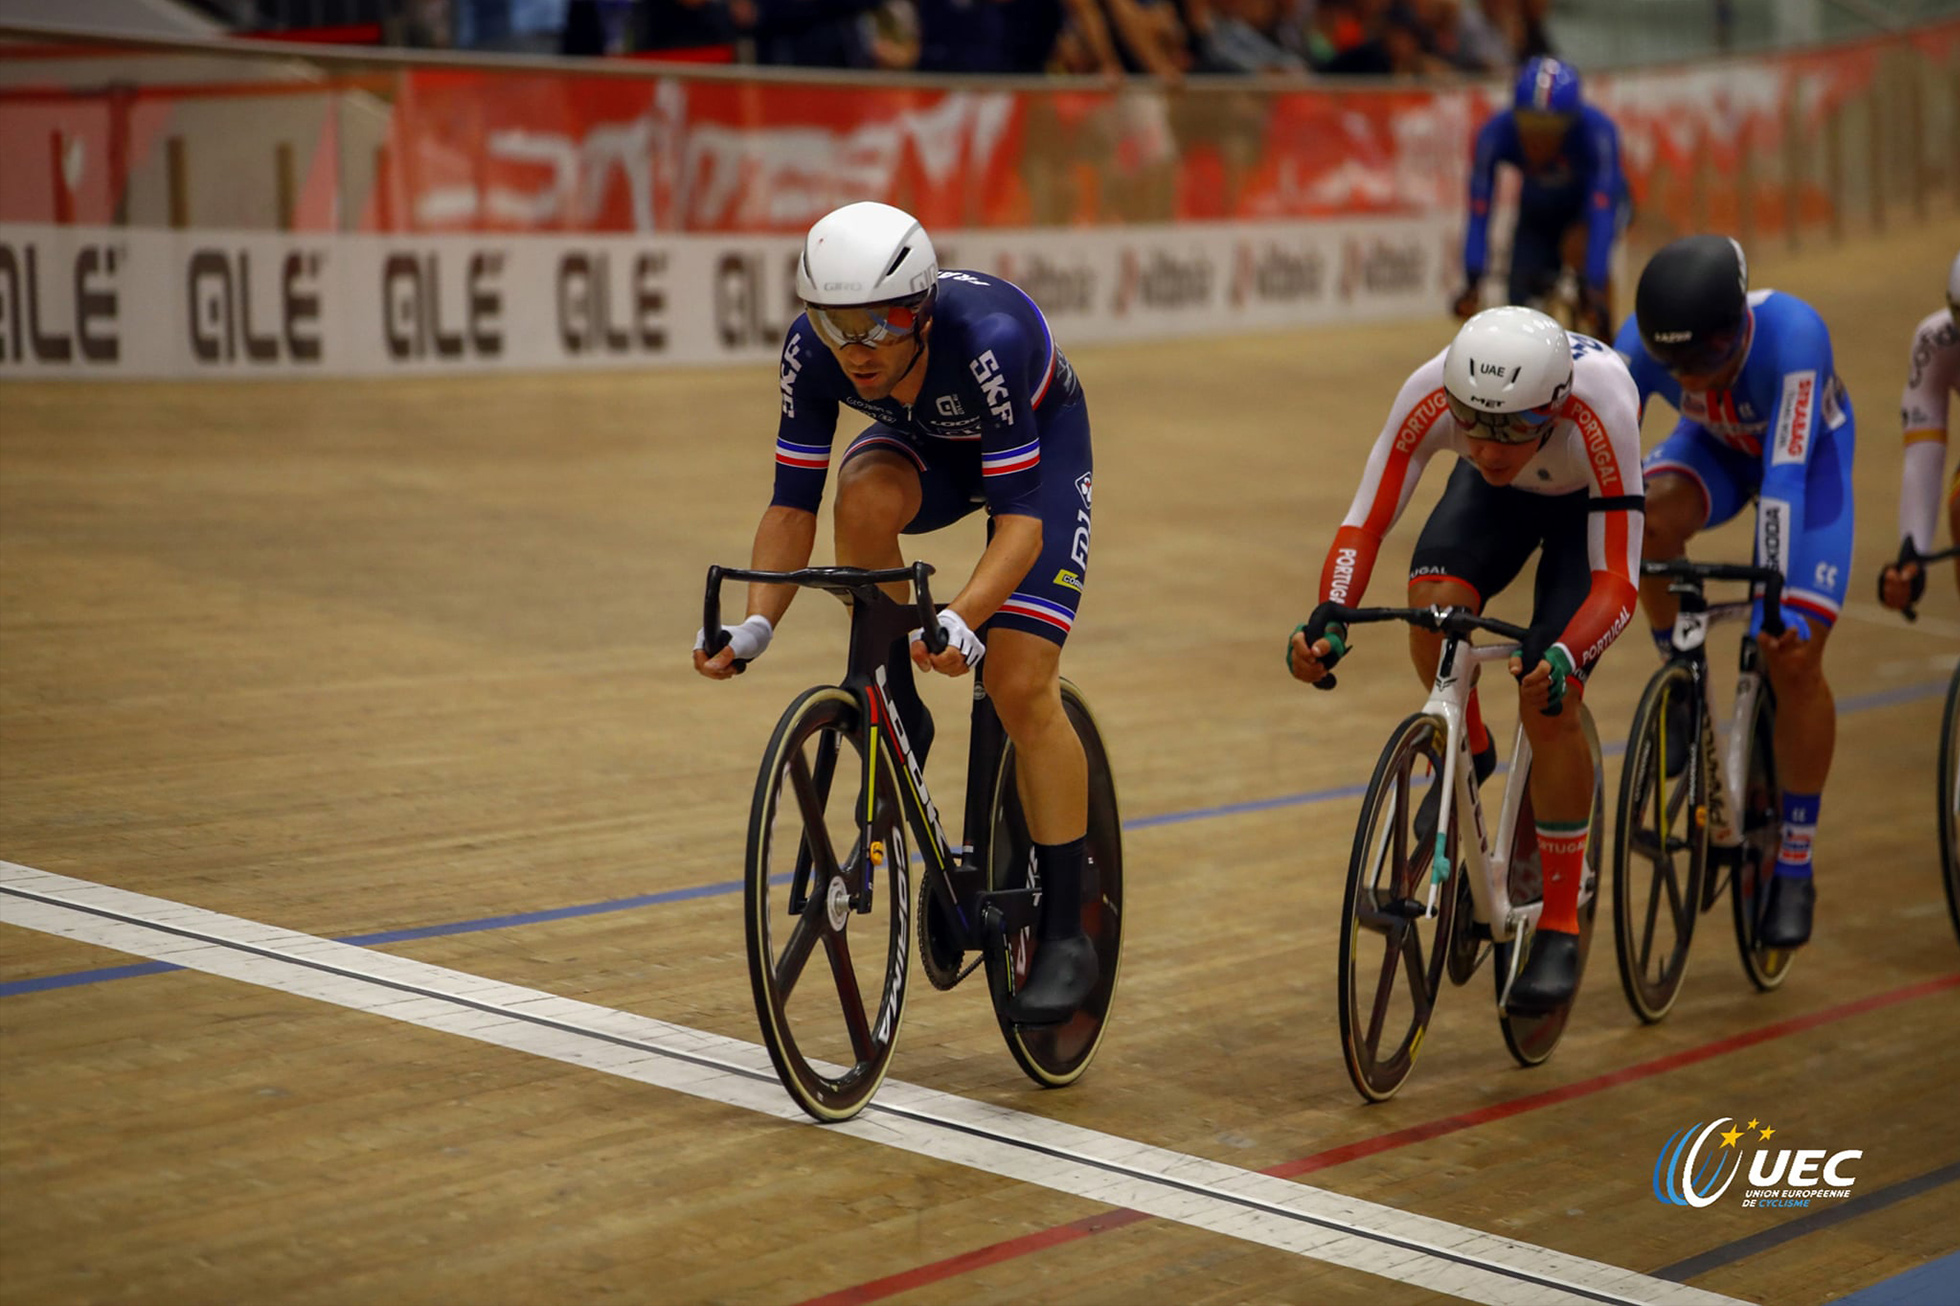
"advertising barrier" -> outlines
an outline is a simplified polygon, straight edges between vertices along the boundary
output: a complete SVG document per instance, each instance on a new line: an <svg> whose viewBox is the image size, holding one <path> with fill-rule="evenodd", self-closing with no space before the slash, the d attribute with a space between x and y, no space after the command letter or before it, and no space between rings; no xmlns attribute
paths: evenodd
<svg viewBox="0 0 1960 1306"><path fill-rule="evenodd" d="M795 315L795 237L443 236L178 232L98 227L0 224L0 377L328 376L754 362L772 359ZM1435 314L1454 273L1453 222L1396 218L1363 223L1214 224L1073 231L951 231L939 238L942 264L1011 278L1037 299L1064 345L1224 333L1297 325Z"/></svg>

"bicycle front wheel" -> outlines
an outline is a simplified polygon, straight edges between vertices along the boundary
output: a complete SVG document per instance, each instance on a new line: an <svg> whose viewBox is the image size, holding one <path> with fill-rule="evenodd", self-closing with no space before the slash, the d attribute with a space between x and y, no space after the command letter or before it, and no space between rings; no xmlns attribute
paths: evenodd
<svg viewBox="0 0 1960 1306"><path fill-rule="evenodd" d="M1768 893L1782 839L1782 795L1773 746L1775 709L1773 696L1766 683L1759 691L1748 728L1748 753L1739 804L1743 833L1732 882L1731 902L1737 945L1744 971L1759 991L1776 989L1786 977L1796 951L1765 946L1758 941L1758 928L1767 906Z"/></svg>
<svg viewBox="0 0 1960 1306"><path fill-rule="evenodd" d="M1441 784L1446 733L1439 720L1419 713L1408 717L1392 734L1379 759L1365 796L1353 843L1342 917L1337 1000L1344 1060L1355 1088L1368 1101L1385 1101L1398 1091L1412 1070L1436 1003L1446 959L1457 895L1454 883L1439 885L1436 916L1425 914L1433 878L1434 841L1418 841L1414 828L1418 802L1416 779L1425 774ZM1455 867L1457 827L1452 813L1445 843L1450 866Z"/></svg>
<svg viewBox="0 0 1960 1306"><path fill-rule="evenodd" d="M1099 980L1080 1009L1059 1026L1018 1026L1007 1016L1007 1004L1028 975L1039 941L1034 928L1009 931L985 944L989 989L1002 1035L1017 1063L1030 1078L1046 1088L1073 1084L1087 1069L1104 1037L1120 970L1123 918L1123 866L1120 813L1106 749L1092 714L1078 688L1064 678L1061 685L1064 711L1083 744L1088 772L1088 819L1080 912L1083 929L1096 950ZM1017 787L1015 751L1010 741L1004 747L993 790L992 826L987 863L989 890L1015 890L1028 886L1033 847Z"/></svg>
<svg viewBox="0 0 1960 1306"><path fill-rule="evenodd" d="M818 687L799 696L781 717L762 760L753 800L745 869L746 938L751 984L763 1040L783 1085L800 1107L821 1122L841 1121L861 1112L886 1076L903 1014L910 909L909 846L895 777L886 748L876 747L873 794L863 793L866 751L873 746L856 697L839 687Z"/></svg>
<svg viewBox="0 0 1960 1306"><path fill-rule="evenodd" d="M1940 849L1945 893L1950 917L1956 936L1960 936L1960 663L1957 663L1947 692L1938 768Z"/></svg>
<svg viewBox="0 0 1960 1306"><path fill-rule="evenodd" d="M1635 712L1620 782L1613 854L1613 923L1619 974L1627 1002L1641 1022L1654 1023L1665 1017L1677 999L1685 974L1693 932L1699 916L1709 840L1705 809L1710 760L1698 739L1690 742L1690 761L1676 777L1666 775L1667 733L1670 706L1696 701L1691 668L1671 660L1651 679ZM1699 730L1701 715L1696 710L1691 729Z"/></svg>
<svg viewBox="0 0 1960 1306"><path fill-rule="evenodd" d="M1556 1010L1540 1015L1513 1015L1503 1008L1504 991L1511 971L1511 947L1528 948L1530 937L1528 931L1510 943L1499 943L1494 948L1499 1024L1507 1048L1521 1066L1536 1066L1548 1059L1561 1039L1578 995ZM1594 721L1584 703L1578 705L1589 750L1593 769L1593 794L1583 876L1578 904L1580 969L1582 978L1595 925L1604 825L1604 791L1602 756ZM1536 820L1527 784L1508 861L1510 899L1516 906L1543 899L1542 865L1537 845Z"/></svg>

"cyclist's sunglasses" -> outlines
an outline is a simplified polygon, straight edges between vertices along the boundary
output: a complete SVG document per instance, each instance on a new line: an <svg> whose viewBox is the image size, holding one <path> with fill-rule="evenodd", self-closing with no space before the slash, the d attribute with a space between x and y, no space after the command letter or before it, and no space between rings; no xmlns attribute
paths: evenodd
<svg viewBox="0 0 1960 1306"><path fill-rule="evenodd" d="M832 348L842 348L853 343L875 346L912 337L923 317L924 299L866 306L834 307L805 304L809 321L821 339Z"/></svg>
<svg viewBox="0 0 1960 1306"><path fill-rule="evenodd" d="M1445 394L1449 408L1458 423L1469 430L1471 438L1484 439L1507 444L1521 444L1535 441L1545 434L1547 426L1557 418L1564 402L1563 397L1545 405L1526 410L1500 413L1483 411L1467 405L1453 395Z"/></svg>

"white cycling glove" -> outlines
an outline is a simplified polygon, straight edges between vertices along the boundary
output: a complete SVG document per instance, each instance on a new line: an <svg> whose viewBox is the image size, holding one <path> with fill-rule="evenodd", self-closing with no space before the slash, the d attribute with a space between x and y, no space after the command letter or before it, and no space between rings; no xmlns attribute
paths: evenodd
<svg viewBox="0 0 1960 1306"><path fill-rule="evenodd" d="M958 651L969 668L976 666L985 654L985 645L956 612L949 608L938 613L938 623L946 637L948 647ZM913 641L922 641L923 629L916 629L910 634Z"/></svg>
<svg viewBox="0 0 1960 1306"><path fill-rule="evenodd" d="M769 619L759 614L749 617L739 625L724 628L730 637L729 646L738 660L751 661L760 656L767 648L773 636L773 626ZM705 631L698 630L694 645L695 650L706 650Z"/></svg>

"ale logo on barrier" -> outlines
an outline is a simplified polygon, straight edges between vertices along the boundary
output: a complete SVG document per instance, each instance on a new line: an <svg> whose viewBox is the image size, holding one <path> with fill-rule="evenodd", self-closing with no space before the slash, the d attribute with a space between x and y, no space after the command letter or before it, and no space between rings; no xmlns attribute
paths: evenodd
<svg viewBox="0 0 1960 1306"><path fill-rule="evenodd" d="M1700 1209L1711 1206L1728 1193L1738 1176L1747 1175L1739 1194L1742 1207L1807 1207L1816 1199L1849 1197L1855 1178L1847 1167L1864 1155L1861 1150L1798 1149L1767 1145L1780 1131L1754 1118L1741 1125L1730 1116L1707 1122L1698 1122L1673 1132L1661 1146L1654 1166L1652 1186L1656 1199L1664 1204Z"/></svg>
<svg viewBox="0 0 1960 1306"><path fill-rule="evenodd" d="M192 253L186 271L190 337L194 357L202 364L242 361L257 364L320 362L320 274L325 255L318 250L292 251L257 263L262 273L268 263L275 269L273 293L253 292L255 262L251 251L201 247ZM269 299L272 307L255 309L255 300L262 305Z"/></svg>
<svg viewBox="0 0 1960 1306"><path fill-rule="evenodd" d="M713 284L715 322L719 340L727 351L772 344L782 338L803 309L796 288L796 271L801 251L793 250L776 258L761 253L727 252L716 260ZM778 269L774 277L769 271L772 264ZM778 306L773 310L767 307L772 302Z"/></svg>
<svg viewBox="0 0 1960 1306"><path fill-rule="evenodd" d="M391 360L457 359L467 354L482 359L502 356L504 340L502 320L504 301L502 284L505 256L500 250L470 253L464 266L460 311L445 306L443 289L444 260L439 253L394 252L387 255L382 270L382 296L384 337Z"/></svg>
<svg viewBox="0 0 1960 1306"><path fill-rule="evenodd" d="M665 352L668 338L664 322L667 308L666 278L669 258L665 252L641 251L625 261L623 284L616 284L611 254L603 251L569 251L559 258L556 275L557 332L564 351L570 356Z"/></svg>
<svg viewBox="0 0 1960 1306"><path fill-rule="evenodd" d="M119 244L83 244L76 247L71 260L30 242L0 242L0 363L36 362L41 364L114 363L120 359L120 289L122 265L127 261L127 249Z"/></svg>

